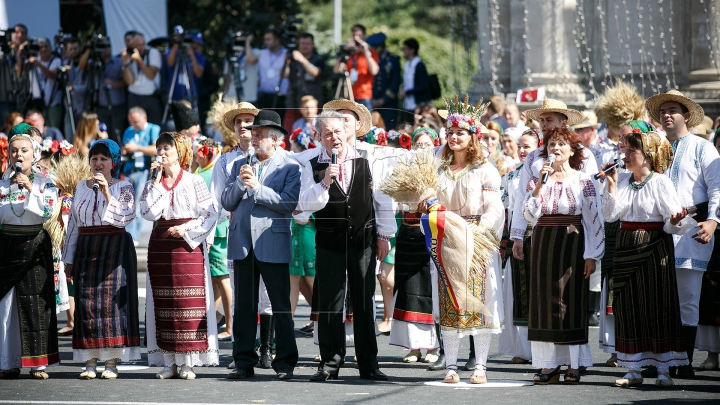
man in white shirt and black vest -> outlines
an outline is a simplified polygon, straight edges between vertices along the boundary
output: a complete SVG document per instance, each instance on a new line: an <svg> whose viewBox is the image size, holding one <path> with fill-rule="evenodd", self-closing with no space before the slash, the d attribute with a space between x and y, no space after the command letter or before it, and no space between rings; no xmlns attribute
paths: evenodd
<svg viewBox="0 0 720 405"><path fill-rule="evenodd" d="M322 142L321 152L306 163L303 171L300 204L304 212L315 213L317 259L316 264L317 290L319 305L318 337L322 361L317 373L311 377L311 381L336 380L345 358L345 335L343 321L346 273L342 269L347 268L347 280L353 303L355 346L358 366L361 379L387 380L387 376L380 371L377 359L378 350L375 333L374 304L376 258L381 261L390 249L387 235L378 235L375 220L376 211L380 208L373 192L373 183L368 160L347 144L344 115L335 111L325 111L316 120L316 131Z"/></svg>

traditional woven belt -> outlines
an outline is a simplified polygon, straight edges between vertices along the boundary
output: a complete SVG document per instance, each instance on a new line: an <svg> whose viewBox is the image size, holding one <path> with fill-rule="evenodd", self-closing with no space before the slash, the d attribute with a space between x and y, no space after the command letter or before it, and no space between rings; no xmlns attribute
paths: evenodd
<svg viewBox="0 0 720 405"><path fill-rule="evenodd" d="M570 216L572 215L544 215L539 218L537 222L537 226L547 227L566 226L582 226L582 216L580 215Z"/></svg>
<svg viewBox="0 0 720 405"><path fill-rule="evenodd" d="M115 235L127 233L126 232L125 228L121 228L109 225L103 226L96 226L80 227L79 230L81 236L98 236Z"/></svg>
<svg viewBox="0 0 720 405"><path fill-rule="evenodd" d="M620 225L620 229L632 231L641 230L651 231L662 230L664 226L664 222L637 222L621 221Z"/></svg>
<svg viewBox="0 0 720 405"><path fill-rule="evenodd" d="M468 215L466 216L462 216L462 217L466 222L471 223L480 223L480 221L482 217L482 215Z"/></svg>
<svg viewBox="0 0 720 405"><path fill-rule="evenodd" d="M186 218L184 219L174 219L168 220L164 219L160 219L156 221L156 226L161 227L171 227L181 225L186 223L192 220L192 218Z"/></svg>
<svg viewBox="0 0 720 405"><path fill-rule="evenodd" d="M44 227L40 224L35 225L2 225L0 232L9 235L25 236L26 235L36 235L42 231Z"/></svg>

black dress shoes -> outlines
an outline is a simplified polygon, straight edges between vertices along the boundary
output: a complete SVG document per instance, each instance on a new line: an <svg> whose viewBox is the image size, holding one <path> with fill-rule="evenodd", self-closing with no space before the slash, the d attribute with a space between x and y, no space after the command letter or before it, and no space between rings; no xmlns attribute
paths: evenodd
<svg viewBox="0 0 720 405"><path fill-rule="evenodd" d="M445 356L444 354L440 354L437 361L429 366L427 369L428 371L432 371L445 370L446 368L446 363Z"/></svg>
<svg viewBox="0 0 720 405"><path fill-rule="evenodd" d="M695 378L695 374L693 369L691 365L684 365L682 366L678 366L677 369L676 374L676 378L681 379L691 379Z"/></svg>
<svg viewBox="0 0 720 405"><path fill-rule="evenodd" d="M333 373L327 372L323 370L318 370L315 374L310 377L310 381L313 382L322 382L332 380L337 380L338 378L338 374L337 372Z"/></svg>
<svg viewBox="0 0 720 405"><path fill-rule="evenodd" d="M284 371L286 370L280 370L282 371L278 371L276 375L276 378L280 380L289 380L293 378L293 371L291 370Z"/></svg>
<svg viewBox="0 0 720 405"><path fill-rule="evenodd" d="M366 379L378 381L387 381L388 379L387 375L386 375L381 371L378 369L376 369L371 372L367 373L360 373L360 379Z"/></svg>
<svg viewBox="0 0 720 405"><path fill-rule="evenodd" d="M476 366L476 360L475 355L471 353L471 355L467 362L463 367L462 369L465 371L471 371L475 370Z"/></svg>
<svg viewBox="0 0 720 405"><path fill-rule="evenodd" d="M230 379L240 379L256 377L253 369L248 370L235 367L230 373L229 373L227 378Z"/></svg>

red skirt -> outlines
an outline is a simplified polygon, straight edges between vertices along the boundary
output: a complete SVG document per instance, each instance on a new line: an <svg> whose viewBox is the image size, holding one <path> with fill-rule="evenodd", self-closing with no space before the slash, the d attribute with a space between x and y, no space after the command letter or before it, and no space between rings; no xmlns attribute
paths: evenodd
<svg viewBox="0 0 720 405"><path fill-rule="evenodd" d="M176 220L159 220L152 232L148 248L148 271L153 295L157 345L161 350L177 353L203 352L208 350L207 314L206 309L206 278L204 264L204 256L200 246L192 250L184 239L168 236L168 228L188 222L190 218Z"/></svg>

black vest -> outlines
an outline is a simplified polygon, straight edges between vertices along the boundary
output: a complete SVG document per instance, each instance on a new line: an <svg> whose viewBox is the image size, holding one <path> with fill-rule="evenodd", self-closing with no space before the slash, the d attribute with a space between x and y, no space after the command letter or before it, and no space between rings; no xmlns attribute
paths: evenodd
<svg viewBox="0 0 720 405"><path fill-rule="evenodd" d="M344 252L348 249L361 250L374 245L377 239L376 233L372 178L367 159L363 157L352 160L353 166L351 182L346 195L335 179L329 189L329 200L323 209L315 212L316 238L316 247L336 251ZM315 183L323 181L328 163L318 163L319 156L310 160Z"/></svg>

